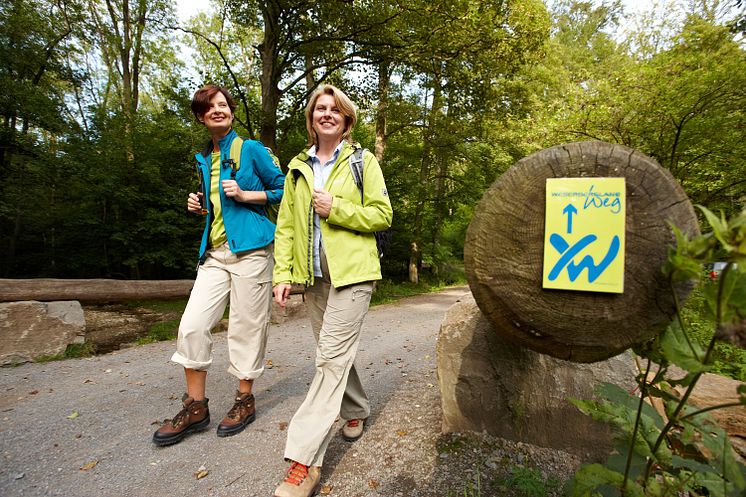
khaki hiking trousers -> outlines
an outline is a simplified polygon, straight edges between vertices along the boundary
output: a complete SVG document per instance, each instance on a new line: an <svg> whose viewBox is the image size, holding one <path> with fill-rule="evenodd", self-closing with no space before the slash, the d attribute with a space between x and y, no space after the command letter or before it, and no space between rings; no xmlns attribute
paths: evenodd
<svg viewBox="0 0 746 497"><path fill-rule="evenodd" d="M181 320L178 332L177 349L170 360L190 369L207 370L213 362L213 343L211 331L223 316L226 305L230 302L227 336L229 359L228 372L240 379L249 380L258 378L264 372L264 360L272 301L272 273L274 262L271 244L266 247L233 255L226 243L217 248L208 250L204 263L199 266L196 280Z"/></svg>
<svg viewBox="0 0 746 497"><path fill-rule="evenodd" d="M336 289L331 285L325 254L322 247L320 258L323 277L315 279L314 285L308 288L305 295L306 305L317 345L315 364L315 374L306 397L290 422L284 457L311 466L321 466L328 445L334 433L333 427L338 415L345 419L365 419L371 414L368 399L353 363L357 352L362 324L367 313L374 285L373 281L355 284Z"/></svg>

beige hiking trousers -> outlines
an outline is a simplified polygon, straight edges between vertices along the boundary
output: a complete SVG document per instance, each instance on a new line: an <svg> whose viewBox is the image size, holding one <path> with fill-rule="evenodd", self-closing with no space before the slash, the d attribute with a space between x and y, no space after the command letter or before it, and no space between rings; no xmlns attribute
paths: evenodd
<svg viewBox="0 0 746 497"><path fill-rule="evenodd" d="M209 368L213 359L212 349L213 345L211 330L222 318L226 305L230 302L227 336L229 359L228 372L240 379L249 380L258 378L264 372L264 360L272 299L272 273L274 262L271 244L260 249L233 254L226 243L217 248L208 250L205 261L198 269L196 280L179 326L177 349L170 360L190 369L205 370Z"/></svg>
<svg viewBox="0 0 746 497"><path fill-rule="evenodd" d="M315 374L306 397L290 422L284 457L311 466L321 466L328 445L334 433L332 429L338 415L345 419L366 419L370 414L369 402L353 363L357 352L362 324L368 309L375 282L365 282L336 289L331 285L325 255L322 250L320 259L323 277L315 279L314 284L305 291L306 305L317 344L315 361L316 367Z"/></svg>

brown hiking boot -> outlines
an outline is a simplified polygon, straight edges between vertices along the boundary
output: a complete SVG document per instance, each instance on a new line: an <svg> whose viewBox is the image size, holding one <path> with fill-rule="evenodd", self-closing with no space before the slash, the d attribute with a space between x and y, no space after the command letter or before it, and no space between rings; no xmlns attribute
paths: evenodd
<svg viewBox="0 0 746 497"><path fill-rule="evenodd" d="M320 487L320 466L314 466L309 467L291 460L291 466L287 472L284 480L277 488L274 493L274 497L310 497L316 494Z"/></svg>
<svg viewBox="0 0 746 497"><path fill-rule="evenodd" d="M243 431L246 426L255 420L255 399L253 395L248 393L242 393L238 391L236 393L235 402L233 406L219 425L217 429L217 436L224 437L234 435Z"/></svg>
<svg viewBox="0 0 746 497"><path fill-rule="evenodd" d="M163 425L153 434L153 442L159 446L165 446L174 444L179 442L189 434L206 429L210 422L208 403L208 399L196 401L185 393L182 399L184 407L173 419L164 421Z"/></svg>

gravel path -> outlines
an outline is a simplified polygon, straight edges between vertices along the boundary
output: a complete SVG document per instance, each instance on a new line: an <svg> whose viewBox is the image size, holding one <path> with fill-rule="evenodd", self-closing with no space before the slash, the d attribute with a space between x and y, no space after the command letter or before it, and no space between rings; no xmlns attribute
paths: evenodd
<svg viewBox="0 0 746 497"><path fill-rule="evenodd" d="M269 497L287 467L282 457L287 424L304 397L313 373L314 345L309 325L304 318L271 327L267 354L268 368L256 384L257 420L241 434L217 439L213 429L231 405L236 384L228 374L224 333L215 335L215 361L207 382L213 421L209 431L193 435L173 447L156 448L150 440L158 422L177 413L184 386L181 369L168 362L175 343L165 342L132 348L92 358L0 369L0 444L2 452L0 496L112 497L117 496L154 497L184 495ZM330 445L322 472L322 495L337 497L444 497L460 495L480 478L483 496L518 495L520 468L535 468L545 477L567 478L578 462L567 454L480 435L440 435L440 401L436 373L435 346L440 323L446 310L469 290L457 286L435 294L424 295L373 308L366 319L357 364L374 410L361 440L349 444L337 435Z"/></svg>

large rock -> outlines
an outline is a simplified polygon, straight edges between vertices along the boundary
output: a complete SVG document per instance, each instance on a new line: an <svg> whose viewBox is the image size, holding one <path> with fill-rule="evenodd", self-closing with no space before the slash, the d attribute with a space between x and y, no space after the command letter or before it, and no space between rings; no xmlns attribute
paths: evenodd
<svg viewBox="0 0 746 497"><path fill-rule="evenodd" d="M31 361L42 356L62 354L71 343L84 343L85 320L83 310L79 302L75 301L47 302L23 301L22 302L0 303L0 365L6 365Z"/></svg>
<svg viewBox="0 0 746 497"><path fill-rule="evenodd" d="M586 460L605 460L611 448L610 434L606 425L594 421L571 404L567 398L589 399L593 397L593 389L601 382L610 382L629 390L634 389L636 370L631 356L624 354L595 364L581 364L553 358L516 345L495 332L469 294L448 311L441 326L437 347L437 364L442 400L443 432L483 431L506 439L531 443L539 446L563 450L580 456Z"/></svg>

